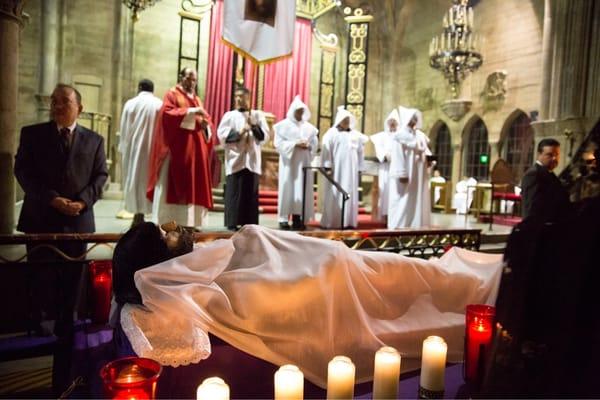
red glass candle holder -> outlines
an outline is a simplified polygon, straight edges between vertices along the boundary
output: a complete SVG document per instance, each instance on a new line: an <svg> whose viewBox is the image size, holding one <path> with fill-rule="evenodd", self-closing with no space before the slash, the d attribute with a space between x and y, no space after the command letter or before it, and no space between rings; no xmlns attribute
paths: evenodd
<svg viewBox="0 0 600 400"><path fill-rule="evenodd" d="M126 357L110 362L103 367L100 374L103 381L105 397L109 399L155 399L156 391L157 382L162 371L161 365L157 362L148 358Z"/></svg>
<svg viewBox="0 0 600 400"><path fill-rule="evenodd" d="M464 373L466 382L478 383L483 377L483 372L487 355L492 342L495 316L495 307L486 305L474 304L466 307L465 336L464 361Z"/></svg>
<svg viewBox="0 0 600 400"><path fill-rule="evenodd" d="M105 324L108 322L111 304L112 288L112 261L108 260L99 260L89 262L89 269L93 296L92 297L93 308L92 309L92 321L96 324Z"/></svg>

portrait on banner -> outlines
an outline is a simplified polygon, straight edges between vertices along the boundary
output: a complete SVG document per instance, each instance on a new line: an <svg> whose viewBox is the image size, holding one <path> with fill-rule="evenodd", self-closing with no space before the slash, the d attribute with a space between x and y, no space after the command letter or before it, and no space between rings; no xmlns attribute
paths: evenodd
<svg viewBox="0 0 600 400"><path fill-rule="evenodd" d="M244 17L245 20L249 20L267 24L273 27L275 26L275 19L277 7L277 0L246 0L245 6Z"/></svg>

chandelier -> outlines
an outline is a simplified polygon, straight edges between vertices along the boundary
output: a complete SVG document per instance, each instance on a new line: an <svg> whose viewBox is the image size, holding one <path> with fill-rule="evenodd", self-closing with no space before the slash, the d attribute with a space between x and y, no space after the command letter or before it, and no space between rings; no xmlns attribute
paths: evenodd
<svg viewBox="0 0 600 400"><path fill-rule="evenodd" d="M452 0L452 5L443 18L443 33L432 38L429 49L430 67L441 71L451 88L453 98L457 98L460 92L460 87L468 72L475 72L481 65L483 61L481 54L478 50L479 44L479 37L473 34L473 25L474 15L472 7L467 7L468 0Z"/></svg>
<svg viewBox="0 0 600 400"><path fill-rule="evenodd" d="M123 0L123 4L128 8L132 10L132 19L134 22L139 20L139 13L149 7L153 6L157 2L161 0Z"/></svg>

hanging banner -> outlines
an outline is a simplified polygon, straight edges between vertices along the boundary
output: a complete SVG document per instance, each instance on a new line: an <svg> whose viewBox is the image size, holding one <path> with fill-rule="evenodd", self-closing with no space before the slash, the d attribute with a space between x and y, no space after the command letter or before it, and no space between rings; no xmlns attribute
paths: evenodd
<svg viewBox="0 0 600 400"><path fill-rule="evenodd" d="M296 5L296 0L224 0L224 7L222 39L236 51L251 59L255 63L262 64L274 61L283 57L290 56L293 52Z"/></svg>

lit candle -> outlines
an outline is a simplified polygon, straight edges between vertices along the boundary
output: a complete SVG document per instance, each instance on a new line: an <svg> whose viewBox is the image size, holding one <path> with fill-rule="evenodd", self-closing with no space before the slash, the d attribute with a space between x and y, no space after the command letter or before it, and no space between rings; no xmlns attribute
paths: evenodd
<svg viewBox="0 0 600 400"><path fill-rule="evenodd" d="M274 378L275 390L275 400L303 400L304 378L303 374L296 365L283 365L275 374Z"/></svg>
<svg viewBox="0 0 600 400"><path fill-rule="evenodd" d="M386 346L377 351L375 358L374 372L373 393L373 399L393 399L397 398L399 380L401 363L401 357L397 350L392 347L388 347Z"/></svg>
<svg viewBox="0 0 600 400"><path fill-rule="evenodd" d="M429 336L423 341L421 370L420 381L420 387L433 392L444 392L444 379L446 359L447 349L447 345L443 338L436 336Z"/></svg>
<svg viewBox="0 0 600 400"><path fill-rule="evenodd" d="M221 378L217 377L211 377L204 380L201 385L198 386L197 391L197 400L229 400L230 396L230 391L229 387Z"/></svg>
<svg viewBox="0 0 600 400"><path fill-rule="evenodd" d="M336 356L329 362L328 367L327 390L327 399L353 399L354 390L355 367L350 358L343 356Z"/></svg>
<svg viewBox="0 0 600 400"><path fill-rule="evenodd" d="M485 321L477 318L474 323L470 324L468 328L468 333L467 352L469 361L467 364L466 377L469 379L477 379L478 375L477 371L478 369L481 346L483 345L484 349L491 343L492 335L492 329L491 324L489 324Z"/></svg>
<svg viewBox="0 0 600 400"><path fill-rule="evenodd" d="M445 37L442 33L441 38L441 45L440 47L441 51L444 51L445 47Z"/></svg>
<svg viewBox="0 0 600 400"><path fill-rule="evenodd" d="M443 27L446 28L448 27L448 19L446 15L444 15L443 20Z"/></svg>
<svg viewBox="0 0 600 400"><path fill-rule="evenodd" d="M451 27L454 23L453 8L450 8L449 13L449 24Z"/></svg>

